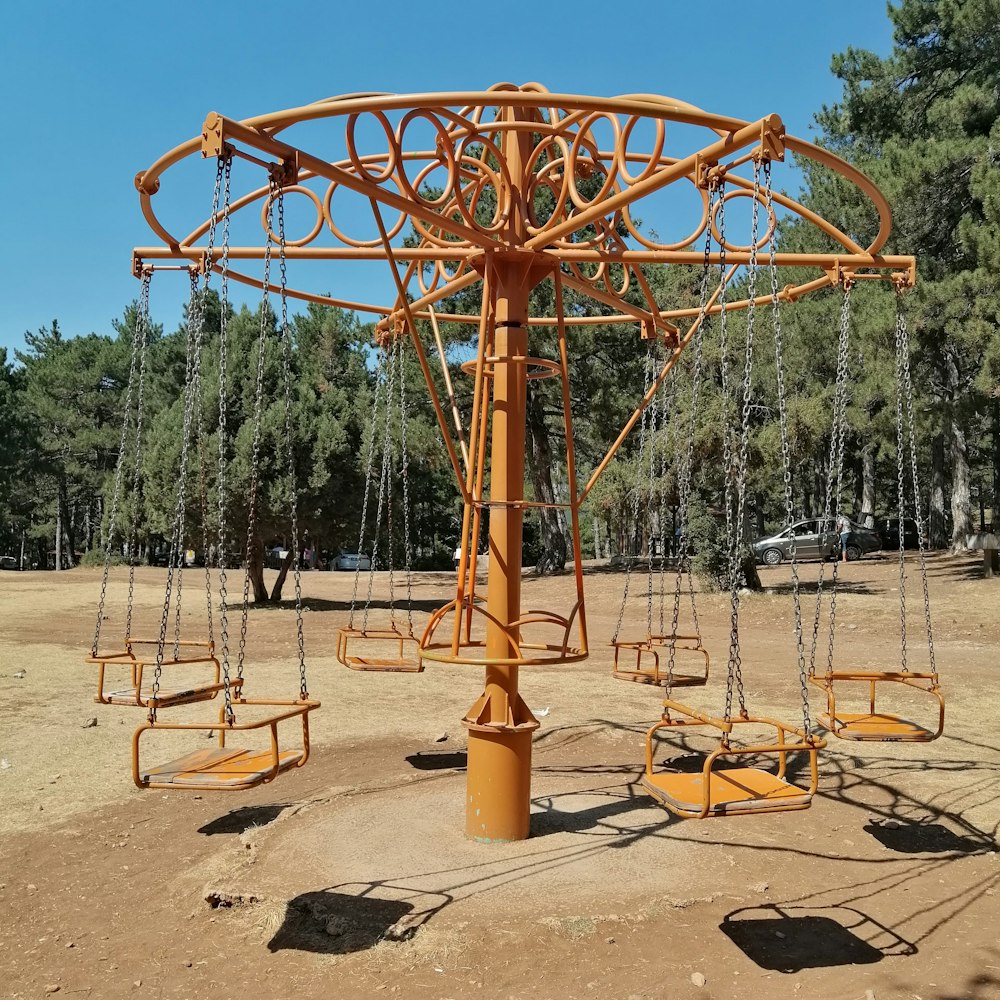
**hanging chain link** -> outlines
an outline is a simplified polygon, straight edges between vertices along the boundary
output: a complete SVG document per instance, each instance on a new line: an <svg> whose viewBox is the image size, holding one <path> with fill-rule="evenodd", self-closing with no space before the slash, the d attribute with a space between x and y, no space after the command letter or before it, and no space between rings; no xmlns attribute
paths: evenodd
<svg viewBox="0 0 1000 1000"><path fill-rule="evenodd" d="M650 412L649 433L647 437L648 457L648 489L646 505L646 524L648 528L656 487L656 438L661 423L659 414L660 390L656 389L649 405ZM654 575L652 555L647 542L647 602L646 617L648 638L652 639L653 623L653 595ZM652 376L654 380L659 376L660 358L656 342L651 342L652 354ZM648 529L644 533L648 540L649 534Z"/></svg>
<svg viewBox="0 0 1000 1000"><path fill-rule="evenodd" d="M171 546L172 557L168 561L166 587L158 640L149 720L156 723L156 705L161 679L170 609L175 557L182 535L186 504L186 487L188 455L194 406L197 395L203 333L203 309L193 317L189 317L188 335L190 366L186 371L186 375L180 463ZM222 344L224 339L226 304L225 294L228 259L228 229L230 202L231 156L221 156L218 161L206 255L205 276L205 288L207 292L219 211L220 195L223 199L223 273ZM227 712L231 715L228 685L228 664L224 655L223 662ZM223 485L220 477L220 505ZM223 599L223 624L226 606ZM224 572L223 568L223 592L224 596Z"/></svg>
<svg viewBox="0 0 1000 1000"><path fill-rule="evenodd" d="M689 520L696 420L700 388L703 375L703 347L710 320L708 306L711 269L711 226L706 224L704 253L699 291L699 313L694 338L694 356L690 410L687 423L686 451L681 465L678 482L679 524L680 531L677 537L677 565L671 633L668 658L667 696L671 694L676 658L676 637L678 633L683 574L687 574L695 631L700 643L700 627L695 604L692 568L688 552L690 529ZM715 188L710 188L706 217L711 219L715 200ZM724 206L719 205L719 214L724 217ZM720 251L724 262L725 247ZM724 264L721 275L724 281Z"/></svg>
<svg viewBox="0 0 1000 1000"><path fill-rule="evenodd" d="M909 339L902 299L902 289L897 283L896 294L897 324L900 331L901 348L904 383L904 399L908 420L909 451L912 477L914 519L918 536L918 552L930 668L935 688L938 682L930 605L921 499L922 495L919 482L914 419L914 400L909 353ZM904 524L900 521L900 537L904 536Z"/></svg>
<svg viewBox="0 0 1000 1000"><path fill-rule="evenodd" d="M622 600L616 625L611 641L612 645L617 643L622 626L629 595L632 570L632 559L630 555L633 540L629 538L623 549L623 555L625 559L625 579ZM642 468L649 418L648 407L644 407L640 417L640 435L638 455L638 468ZM653 344L651 340L647 346L647 350L644 362L644 375L643 400L647 395L652 383L651 377L653 362L652 354ZM638 528L640 503L640 491L637 484L629 496L633 527Z"/></svg>
<svg viewBox="0 0 1000 1000"><path fill-rule="evenodd" d="M724 496L726 531L726 562L727 582L730 593L730 646L728 656L725 701L725 717L727 721L731 716L734 680L733 637L732 623L733 617L733 594L737 587L733 570L733 554L735 545L733 483L736 477L733 465L732 415L733 394L730 387L728 350L728 314L726 308L726 290L725 273L720 266L721 290L718 301L720 309L719 321L720 333L720 365L723 412L722 428L723 446ZM720 191L720 204L718 222L720 241L720 252L725 253L725 231L724 198L725 190L723 185Z"/></svg>
<svg viewBox="0 0 1000 1000"><path fill-rule="evenodd" d="M373 419L367 457L358 549L348 627L353 629L360 577L361 556L364 552L367 517L374 466L375 445L378 434L378 416L382 393L386 363L386 351L379 346L374 381L374 395L372 405ZM371 599L371 575L373 571L373 565L370 561L369 576L368 605ZM367 603L364 620L367 621Z"/></svg>
<svg viewBox="0 0 1000 1000"><path fill-rule="evenodd" d="M740 433L736 469L736 506L730 552L730 648L727 686L726 721L731 719L732 684L735 680L740 717L747 717L743 678L739 631L740 586L743 581L742 556L744 545L744 522L746 506L749 442L756 306L755 302L758 271L758 240L760 197L760 159L754 159L750 256L748 267L748 305L747 309L744 366L741 384L742 396L740 416Z"/></svg>
<svg viewBox="0 0 1000 1000"><path fill-rule="evenodd" d="M410 515L409 470L409 459L407 437L407 409L403 360L404 341L397 339L398 366L399 372L399 404L401 444L401 474L403 495L404 553L407 611L408 635L413 637L412 574L412 559Z"/></svg>
<svg viewBox="0 0 1000 1000"><path fill-rule="evenodd" d="M129 569L125 636L131 638L134 602L135 567L138 554L137 538L141 503L141 467L145 380L148 351L149 329L149 293L152 271L143 273L138 323L141 323L140 354L136 411L132 487L132 514L127 543L127 557Z"/></svg>
<svg viewBox="0 0 1000 1000"><path fill-rule="evenodd" d="M901 672L908 672L907 655L906 585L904 520L905 510L905 485L904 414L903 410L904 384L903 355L907 350L904 338L901 309L897 305L895 328L896 413L897 461L897 498L899 533L899 584L900 606Z"/></svg>
<svg viewBox="0 0 1000 1000"><path fill-rule="evenodd" d="M777 250L775 233L771 233L769 267L771 298L771 308L775 361L777 395L782 458L782 471L786 520L790 527L794 524L794 506L791 469L791 459L788 426L787 399L784 368L784 349L781 322L781 308L777 269L774 257ZM794 533L791 539L790 552L793 601L793 610L803 723L803 730L807 739L811 736L811 727L801 605L801 596ZM770 213L773 204L770 161L764 161L764 186L765 208Z"/></svg>
<svg viewBox="0 0 1000 1000"><path fill-rule="evenodd" d="M659 575L658 634L662 636L665 632L666 563L668 540L665 533L667 502L666 481L668 469L668 454L672 457L676 454L677 446L674 424L677 412L677 383L675 367L671 367L664 389L661 424L663 429L660 450L658 504L657 510L660 545ZM665 349L661 349L661 358L666 353Z"/></svg>
<svg viewBox="0 0 1000 1000"><path fill-rule="evenodd" d="M257 359L252 419L252 438L247 526L245 546L245 565L240 634L238 646L237 677L243 679L249 613L251 569L255 548L258 514L260 444L263 406L263 389L266 353L267 329L269 314L269 295L274 207L278 189L276 182L271 178L267 208L267 219L263 266L262 295L260 306L257 345Z"/></svg>
<svg viewBox="0 0 1000 1000"><path fill-rule="evenodd" d="M293 571L296 617L296 630L300 687L299 692L301 701L308 700L308 690L305 653L298 515L298 489L294 447L291 390L291 349L288 313L286 236L285 232L284 189L279 187L277 196L280 291L280 328L285 426L287 449L287 470L291 520L292 538L294 549Z"/></svg>
<svg viewBox="0 0 1000 1000"><path fill-rule="evenodd" d="M843 524L844 461L849 395L848 373L850 338L850 306L852 283L848 280L845 285L841 311L840 345L838 352L838 393L835 397L835 407L831 451L831 466L828 477L828 486L824 524L830 524L830 511L833 510L834 526ZM827 660L827 675L833 672L834 661L838 589L841 553L839 553L831 574L831 596L828 629ZM817 593L817 602L814 620L814 633L818 630L823 576L825 561L821 565ZM811 658L809 671L814 672L814 662ZM831 497L830 484L835 484Z"/></svg>
<svg viewBox="0 0 1000 1000"><path fill-rule="evenodd" d="M97 657L104 615L108 580L112 557L112 548L114 541L128 441L129 431L132 421L132 404L135 393L140 354L145 352L142 346L146 337L146 327L148 323L149 289L152 271L143 270L140 303L133 326L130 362L123 411L123 418L118 455L116 463L111 505L107 532L103 540L105 555L101 587L91 656ZM127 624L125 638L129 635L132 608L131 591L127 610Z"/></svg>
<svg viewBox="0 0 1000 1000"><path fill-rule="evenodd" d="M388 566L390 576L389 591L390 618L394 627L394 608L392 598L393 583L392 576L392 557L391 484L389 484L391 465L391 414L394 398L396 357L391 345L386 349L385 390L385 403L384 418L382 422L382 448L372 552L368 581L368 588L362 623L362 631L366 631L373 594L374 575L378 567L378 557L381 526L388 493L387 544L389 549Z"/></svg>
<svg viewBox="0 0 1000 1000"><path fill-rule="evenodd" d="M221 663L223 672L225 722L230 725L235 723L230 682L227 575L226 569L227 531L226 455L228 423L227 381L228 302L230 217L231 156L225 156L224 186L223 229L220 288L219 383L218 466L217 499L218 533L217 549L219 569Z"/></svg>
<svg viewBox="0 0 1000 1000"><path fill-rule="evenodd" d="M210 647L214 653L214 621L212 595L211 568L212 561L209 557L209 533L207 467L208 460L205 451L203 383L199 366L196 381L196 398L195 402L199 471L199 494L202 529L202 549L205 574L206 597L207 631ZM197 270L193 268L189 271L190 289L188 312L188 322L200 330L204 321L204 309L203 298L199 291Z"/></svg>

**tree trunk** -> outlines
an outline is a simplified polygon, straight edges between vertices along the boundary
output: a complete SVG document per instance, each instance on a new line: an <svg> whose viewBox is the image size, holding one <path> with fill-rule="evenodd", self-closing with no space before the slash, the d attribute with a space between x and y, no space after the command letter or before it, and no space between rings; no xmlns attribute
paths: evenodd
<svg viewBox="0 0 1000 1000"><path fill-rule="evenodd" d="M1000 526L1000 520L998 520L998 506L1000 506L1000 398L995 397L992 404L992 476L991 525L991 530L996 531Z"/></svg>
<svg viewBox="0 0 1000 1000"><path fill-rule="evenodd" d="M971 514L970 475L965 428L960 423L957 415L953 415L951 421L951 449L952 487L951 506L953 523L952 528L951 551L955 553L967 550L967 536L972 533Z"/></svg>
<svg viewBox="0 0 1000 1000"><path fill-rule="evenodd" d="M875 464L874 445L869 440L862 452L862 463L861 472L862 486L861 511L866 517L866 526L870 527L874 525L875 503Z"/></svg>
<svg viewBox="0 0 1000 1000"><path fill-rule="evenodd" d="M545 421L541 395L530 382L527 393L526 414L526 427L528 434L528 463L536 500L545 503L556 503L556 497L552 481L552 456L548 429ZM566 539L562 530L558 510L553 508L539 508L542 548L535 569L541 575L562 572L565 568L567 557Z"/></svg>
<svg viewBox="0 0 1000 1000"><path fill-rule="evenodd" d="M57 500L56 522L55 541L55 570L59 572L62 568L62 510L61 503Z"/></svg>
<svg viewBox="0 0 1000 1000"><path fill-rule="evenodd" d="M928 527L930 549L941 549L947 546L945 507L945 442L943 433L936 433L932 439L931 450L932 465L931 472Z"/></svg>
<svg viewBox="0 0 1000 1000"><path fill-rule="evenodd" d="M282 589L294 556L293 550L289 549L284 559L276 581L272 589L269 600L272 602L280 601L282 596Z"/></svg>
<svg viewBox="0 0 1000 1000"><path fill-rule="evenodd" d="M267 603L269 598L263 574L264 566L264 558L263 545L259 537L254 537L248 571L253 591L253 598L255 603Z"/></svg>

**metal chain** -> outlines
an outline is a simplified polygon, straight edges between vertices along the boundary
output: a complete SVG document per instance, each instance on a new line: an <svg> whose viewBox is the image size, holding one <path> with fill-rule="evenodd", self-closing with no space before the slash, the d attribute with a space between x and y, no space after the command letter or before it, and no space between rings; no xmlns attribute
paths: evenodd
<svg viewBox="0 0 1000 1000"><path fill-rule="evenodd" d="M632 561L628 551L625 551L625 579L622 600L616 625L611 641L612 645L617 643L623 622L629 595L632 571ZM640 435L638 455L639 469L642 467L649 418L648 407L644 407L640 419ZM648 344L644 364L644 375L643 398L644 400L651 386L652 356L652 341ZM637 484L630 495L633 526L638 526L640 501L639 488ZM631 538L624 549L631 550Z"/></svg>
<svg viewBox="0 0 1000 1000"><path fill-rule="evenodd" d="M252 436L249 497L245 549L245 565L240 635L238 647L237 677L243 679L249 612L250 572L257 526L259 479L259 462L263 401L263 390L269 305L269 289L272 252L273 210L277 187L273 178L270 184L263 266L262 295L259 311L259 323L257 343L257 359L252 424Z"/></svg>
<svg viewBox="0 0 1000 1000"><path fill-rule="evenodd" d="M362 631L366 631L373 594L374 575L377 570L379 542L389 474L391 446L389 442L389 436L391 425L391 410L394 396L395 356L390 345L386 350L387 360L385 373L385 412L382 430L382 447L372 551L368 581L368 589L362 624ZM388 542L390 549L389 565L391 575L391 521ZM392 589L390 582L390 609L392 606L391 593ZM389 515L391 520L391 497Z"/></svg>
<svg viewBox="0 0 1000 1000"><path fill-rule="evenodd" d="M649 518L649 511L652 507L656 488L655 478L656 474L656 437L660 426L659 405L660 390L656 389L650 403L650 423L647 441L648 453L649 487L647 497L647 522ZM653 592L654 574L651 554L647 547L647 604L646 615L648 636L652 638L653 602ZM654 379L659 376L659 353L655 344L651 344L653 353L652 374Z"/></svg>
<svg viewBox="0 0 1000 1000"><path fill-rule="evenodd" d="M386 503L387 556L390 626L395 630L395 578L394 574L395 558L394 546L395 542L395 529L393 519L395 493L394 489L395 459L395 442L392 432L392 411L395 403L394 392L394 381L398 374L398 356L391 346L392 361L389 394L387 399L383 462L384 484Z"/></svg>
<svg viewBox="0 0 1000 1000"><path fill-rule="evenodd" d="M905 512L904 481L905 454L904 449L904 419L903 412L904 378L902 356L906 349L904 342L901 321L901 311L897 308L895 332L896 404L897 458L897 499L899 526L899 583L900 605L901 667L903 674L908 671L907 656L906 585L904 516Z"/></svg>
<svg viewBox="0 0 1000 1000"><path fill-rule="evenodd" d="M849 393L848 372L850 340L850 304L852 285L848 280L842 301L841 316L840 343L838 354L838 381L839 399L835 397L833 436L831 444L831 466L828 477L828 492L830 484L835 483L835 488L827 503L826 516L828 524L831 510L837 524L843 516L844 461ZM831 576L831 593L827 653L827 675L833 672L834 663L838 588L840 568L840 553L834 565ZM818 629L824 561L821 565L817 595L817 603L814 621L814 632ZM811 659L810 670L814 672L814 666Z"/></svg>
<svg viewBox="0 0 1000 1000"><path fill-rule="evenodd" d="M668 452L672 458L676 450L676 436L674 430L674 425L677 409L677 399L676 370L672 366L664 386L661 425L663 429L660 451L658 503L658 525L660 541L659 586L659 623L658 634L663 635L665 631L666 561L667 538L665 534L667 499L665 484L668 468ZM661 348L661 361L666 351Z"/></svg>
<svg viewBox="0 0 1000 1000"><path fill-rule="evenodd" d="M218 537L217 548L219 568L221 663L223 671L223 684L225 721L231 725L235 722L229 672L228 600L226 564L226 539L227 531L226 508L226 452L228 424L227 381L228 301L230 216L231 156L225 158L224 182L225 196L223 212L223 231L220 287L221 309L220 318L218 460L217 508L218 520Z"/></svg>
<svg viewBox="0 0 1000 1000"><path fill-rule="evenodd" d="M727 582L731 597L730 623L732 627L732 594L734 590L733 553L735 544L733 520L733 482L734 478L732 436L730 417L733 398L729 382L728 337L728 318L725 295L725 272L720 270L722 286L719 298L720 316L720 366L722 389L723 417L722 427L723 445L724 497L726 528L726 560ZM733 643L731 626L729 657L728 655L725 701L725 719L731 717L734 679ZM725 250L724 186L720 189L719 228L721 250Z"/></svg>
<svg viewBox="0 0 1000 1000"><path fill-rule="evenodd" d="M687 423L686 451L680 470L678 485L680 532L677 538L677 563L672 624L668 661L667 695L671 693L676 657L676 636L678 632L681 597L682 577L686 569L690 592L695 629L700 641L700 628L694 601L693 577L688 553L689 515L697 407L703 370L703 350L705 335L710 319L708 310L711 248L711 226L706 224L704 253L700 283L698 324L694 337L694 356L690 410ZM707 217L711 220L715 197L714 188L709 191ZM719 213L724 216L724 206L719 206ZM725 258L725 247L721 248L723 262ZM723 264L722 277L724 282L725 276Z"/></svg>
<svg viewBox="0 0 1000 1000"><path fill-rule="evenodd" d="M750 257L748 267L748 305L746 313L746 332L744 366L742 381L742 403L739 447L736 470L736 505L730 573L730 668L729 673L735 680L741 718L747 716L740 647L739 626L740 585L743 579L741 561L746 506L749 438L752 386L754 342L756 307L755 302L758 271L758 255L757 238L759 226L760 160L754 159L750 249ZM730 682L727 687L726 721L730 720L732 687Z"/></svg>
<svg viewBox="0 0 1000 1000"><path fill-rule="evenodd" d="M291 394L291 350L288 311L287 276L287 263L284 204L284 188L278 188L278 233L280 289L280 332L281 336L285 426L287 445L287 466L292 536L294 548L293 572L296 615L296 631L300 687L299 692L301 700L308 700L308 688L305 655L298 514L298 499L297 476L294 448Z"/></svg>
<svg viewBox="0 0 1000 1000"><path fill-rule="evenodd" d="M908 419L909 448L913 491L914 518L918 536L918 556L920 569L930 670L935 687L938 682L931 616L924 536L924 523L922 515L921 494L918 472L914 418L913 390L909 354L909 337L902 302L902 288L897 284L896 295L897 324L899 328L902 351L904 386L904 398ZM899 525L901 538L904 533L902 520Z"/></svg>
<svg viewBox="0 0 1000 1000"><path fill-rule="evenodd" d="M127 556L129 569L125 635L128 639L132 634L135 571L139 517L141 502L141 465L145 380L148 351L149 325L149 298L151 271L143 273L138 323L141 323L140 354L136 411L132 488L132 515L127 543Z"/></svg>
<svg viewBox="0 0 1000 1000"><path fill-rule="evenodd" d="M409 469L409 459L407 437L407 411L405 387L405 375L403 365L403 340L398 338L397 343L400 394L399 405L401 436L401 473L403 493L404 549L408 634L413 637L412 561L410 518Z"/></svg>
<svg viewBox="0 0 1000 1000"><path fill-rule="evenodd" d="M105 556L95 630L92 646L92 656L97 657L103 621L107 587L112 555L112 547L115 534L128 439L128 433L132 420L132 404L137 378L137 372L141 343L145 336L144 330L147 320L143 311L148 312L148 294L151 272L143 271L139 309L133 326L130 363L126 389L119 449L116 463L111 506L107 534L103 540ZM131 620L131 604L127 615Z"/></svg>
<svg viewBox="0 0 1000 1000"><path fill-rule="evenodd" d="M196 383L196 430L198 446L199 476L199 493L202 527L202 548L205 573L207 625L208 640L214 652L214 630L211 573L211 561L209 557L209 539L208 494L206 476L207 458L205 452L204 412L203 399L203 384L199 367ZM189 274L190 280L190 290L188 312L188 323L200 328L204 321L203 297L199 294L197 269L192 268Z"/></svg>
<svg viewBox="0 0 1000 1000"><path fill-rule="evenodd" d="M359 538L352 596L348 627L353 629L360 577L360 557L364 550L364 546L367 516L374 463L375 444L378 433L378 419L386 362L386 351L379 347L375 375L374 395L372 406L373 419L366 466L365 481ZM369 579L369 589L368 604L371 599L371 583ZM370 562L369 575L373 572ZM365 614L367 620L367 604Z"/></svg>
<svg viewBox="0 0 1000 1000"><path fill-rule="evenodd" d="M180 636L182 605L182 595L185 549L185 535L187 507L186 454L185 455L185 475L183 479L184 498L182 511L180 515L180 529L172 534L170 552L168 559L171 575L176 568L176 590L174 594L174 619L173 656L176 661L180 655ZM189 405L194 406L197 397L194 373L195 360L194 332L189 325L186 346L185 395L185 410ZM190 445L189 433L184 439L182 447L186 450Z"/></svg>
<svg viewBox="0 0 1000 1000"><path fill-rule="evenodd" d="M184 518L186 494L187 460L196 388L196 377L200 369L203 323L199 312L198 321L193 327L189 317L188 341L192 365L186 375L180 463L171 546L171 553L176 552ZM229 217L231 158L225 155L218 160L206 257L205 276L205 290L208 286L221 192L223 197L223 293L226 287L226 271L228 264L228 223ZM172 557L168 562L166 586L158 640L149 718L152 723L156 721L156 701L160 686L170 608L174 566ZM227 708L230 713L227 665L224 658L223 663ZM225 294L223 294L222 325L224 335L225 328ZM224 591L224 573L223 569L223 595ZM223 602L223 623L225 606Z"/></svg>
<svg viewBox="0 0 1000 1000"><path fill-rule="evenodd" d="M771 310L774 346L777 394L782 458L782 468L786 518L790 527L794 522L794 507L791 470L791 460L788 429L787 400L784 371L784 352L781 322L781 310L777 268L774 257L777 250L775 233L771 233L769 267L771 295ZM794 620L804 734L809 738L811 731L801 605L800 585L795 543L793 533L790 548ZM764 161L764 184L765 208L770 211L773 203L771 183L771 161Z"/></svg>

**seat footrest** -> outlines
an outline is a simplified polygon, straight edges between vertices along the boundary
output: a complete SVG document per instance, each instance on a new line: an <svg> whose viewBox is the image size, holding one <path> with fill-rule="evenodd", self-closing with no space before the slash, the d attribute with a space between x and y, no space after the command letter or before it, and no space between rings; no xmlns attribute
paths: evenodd
<svg viewBox="0 0 1000 1000"><path fill-rule="evenodd" d="M710 772L709 777L709 815L716 816L807 808L811 801L811 793L786 782L767 771L749 767L738 767ZM661 773L644 776L641 783L647 792L679 815L698 816L703 811L705 774L700 771L696 773Z"/></svg>
<svg viewBox="0 0 1000 1000"><path fill-rule="evenodd" d="M156 696L159 707L192 703L214 699L218 693L218 684L204 688L196 686L184 689L170 690L161 687ZM137 694L136 689L132 687L111 692L106 695L107 702L114 705L146 707L153 696L152 685L143 685Z"/></svg>
<svg viewBox="0 0 1000 1000"><path fill-rule="evenodd" d="M143 783L149 787L206 790L237 790L250 788L260 784L274 776L274 758L270 750L251 750L231 747L221 748L216 747L199 749L167 763L139 772ZM303 750L290 749L278 752L278 773L296 765L303 759Z"/></svg>
<svg viewBox="0 0 1000 1000"><path fill-rule="evenodd" d="M845 713L837 712L833 718L826 711L817 715L817 722L826 729L842 739L861 741L894 742L927 742L933 738L933 734L924 727L891 713Z"/></svg>

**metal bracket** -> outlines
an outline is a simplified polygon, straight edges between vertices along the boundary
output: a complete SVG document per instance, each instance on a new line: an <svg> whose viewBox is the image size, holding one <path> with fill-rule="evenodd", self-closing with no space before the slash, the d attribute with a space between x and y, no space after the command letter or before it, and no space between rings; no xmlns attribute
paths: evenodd
<svg viewBox="0 0 1000 1000"><path fill-rule="evenodd" d="M223 153L226 146L224 135L224 117L217 113L210 112L203 123L201 153L203 158L220 157Z"/></svg>
<svg viewBox="0 0 1000 1000"><path fill-rule="evenodd" d="M158 178L151 179L148 183L145 179L147 171L139 171L134 178L134 187L141 193L152 195L158 192L160 186L160 182Z"/></svg>
<svg viewBox="0 0 1000 1000"><path fill-rule="evenodd" d="M761 126L761 139L759 149L755 152L758 159L783 162L785 154L785 126L780 116L773 114L764 119Z"/></svg>
<svg viewBox="0 0 1000 1000"><path fill-rule="evenodd" d="M725 169L721 168L717 160L704 159L701 153L696 153L693 171L693 179L696 187L703 190L713 190L718 188L724 180L725 174Z"/></svg>
<svg viewBox="0 0 1000 1000"><path fill-rule="evenodd" d="M283 188L291 186L297 183L299 170L296 159L286 159L268 165L268 170L270 177L277 187Z"/></svg>

